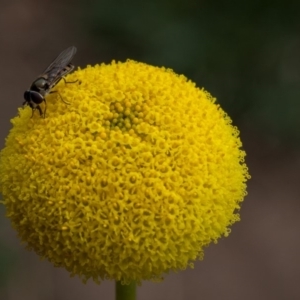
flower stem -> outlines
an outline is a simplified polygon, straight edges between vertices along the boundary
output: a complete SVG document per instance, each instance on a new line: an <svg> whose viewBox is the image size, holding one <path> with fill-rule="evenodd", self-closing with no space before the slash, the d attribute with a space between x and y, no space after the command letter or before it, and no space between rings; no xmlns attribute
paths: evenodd
<svg viewBox="0 0 300 300"><path fill-rule="evenodd" d="M136 286L135 282L132 282L128 285L122 285L120 281L116 281L116 294L115 299L118 300L135 300L136 298Z"/></svg>

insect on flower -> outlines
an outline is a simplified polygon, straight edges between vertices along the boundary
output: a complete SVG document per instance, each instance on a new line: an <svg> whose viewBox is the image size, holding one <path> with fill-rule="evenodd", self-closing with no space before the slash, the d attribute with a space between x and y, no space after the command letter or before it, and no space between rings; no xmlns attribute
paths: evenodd
<svg viewBox="0 0 300 300"><path fill-rule="evenodd" d="M47 109L45 95L52 93L58 93L61 99L65 104L71 104L65 101L64 101L62 97L58 91L51 91L52 88L56 86L62 78L66 83L74 83L78 80L71 82L67 82L64 77L74 69L74 65L70 62L76 53L77 49L73 45L63 51L58 56L38 78L33 82L31 86L24 94L24 100L23 105L29 105L32 109L32 117L36 109L39 111L40 115L45 117L46 107ZM40 105L43 101L45 104L45 108L43 113Z"/></svg>

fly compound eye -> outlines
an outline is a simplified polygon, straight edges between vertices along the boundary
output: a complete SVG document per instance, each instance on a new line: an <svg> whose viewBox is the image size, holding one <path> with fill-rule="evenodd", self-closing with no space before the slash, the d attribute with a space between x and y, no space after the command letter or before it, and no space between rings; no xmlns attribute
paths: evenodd
<svg viewBox="0 0 300 300"><path fill-rule="evenodd" d="M44 97L39 93L34 91L30 91L28 92L30 95L30 100L36 104L39 104L43 102L44 101ZM27 98L26 101L28 101Z"/></svg>
<svg viewBox="0 0 300 300"><path fill-rule="evenodd" d="M24 101L23 105L27 102L31 101L30 100L30 93L32 92L28 91L25 91L24 96L25 102Z"/></svg>

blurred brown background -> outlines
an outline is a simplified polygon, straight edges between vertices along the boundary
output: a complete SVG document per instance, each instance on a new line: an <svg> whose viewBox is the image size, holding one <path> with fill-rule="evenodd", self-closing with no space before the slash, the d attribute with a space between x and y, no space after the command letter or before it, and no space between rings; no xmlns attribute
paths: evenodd
<svg viewBox="0 0 300 300"><path fill-rule="evenodd" d="M300 2L255 0L218 2L187 0L103 1L63 0L42 1L28 0L1 0L0 5L0 120L1 124L0 141L2 148L10 127L10 119L16 115L18 107L22 104L24 92L39 73L44 70L59 52L71 45L76 45L79 50L73 62L79 66L129 58L160 66L164 65L184 74L214 95L240 129L252 178L241 212L242 221L234 225L230 236L207 248L204 261L195 263L195 269L168 275L163 283L144 283L138 290L138 300L158 299L193 299L294 300L300 299L300 238L299 234L300 222L300 157L299 153L300 139ZM105 282L99 286L90 281L86 286L76 278L70 278L66 271L52 267L47 261L40 262L36 254L25 251L5 216L4 206L0 206L0 300L45 300L114 299L114 282Z"/></svg>

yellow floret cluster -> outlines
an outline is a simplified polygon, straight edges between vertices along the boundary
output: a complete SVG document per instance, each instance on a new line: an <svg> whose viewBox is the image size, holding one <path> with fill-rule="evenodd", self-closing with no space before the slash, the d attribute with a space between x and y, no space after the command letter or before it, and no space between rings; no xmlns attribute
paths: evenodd
<svg viewBox="0 0 300 300"><path fill-rule="evenodd" d="M159 280L164 272L182 270L193 265L193 261L203 258L203 247L230 233L230 225L239 220L238 211L246 193L246 182L249 177L237 129L231 125L231 120L205 90L197 88L194 83L168 69L156 67L133 61L121 63L101 64L80 69L67 77L68 81L78 81L67 85L62 81L54 88L69 105L65 104L56 93L47 96L47 111L44 119L37 112L32 116L31 107L20 108L18 116L12 119L13 125L0 156L0 188L8 216L23 242L31 249L57 266L66 268L72 275L78 275L85 281L91 277L97 282L106 279L118 280L124 283L145 280Z"/></svg>

